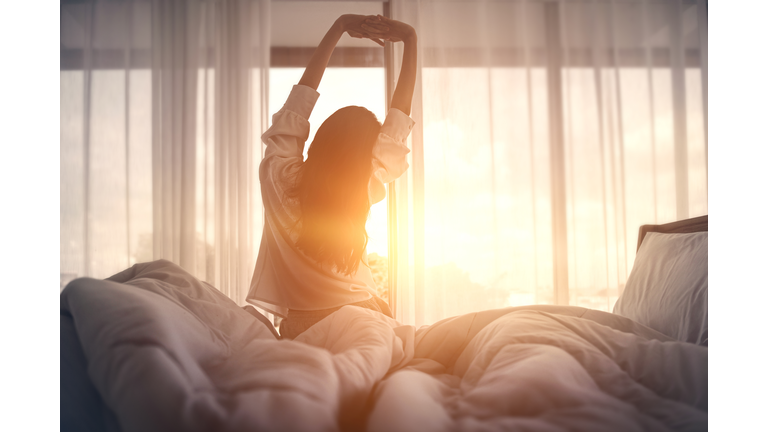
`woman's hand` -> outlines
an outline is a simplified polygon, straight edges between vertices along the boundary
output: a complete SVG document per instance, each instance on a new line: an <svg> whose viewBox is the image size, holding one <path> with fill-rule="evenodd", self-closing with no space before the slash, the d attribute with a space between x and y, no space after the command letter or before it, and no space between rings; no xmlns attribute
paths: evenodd
<svg viewBox="0 0 768 432"><path fill-rule="evenodd" d="M342 31L347 33L354 38L366 38L371 40L384 47L384 43L381 39L383 35L388 33L390 29L373 15L367 16L361 15L347 14L341 16L336 22L340 27Z"/></svg>
<svg viewBox="0 0 768 432"><path fill-rule="evenodd" d="M403 22L377 15L376 21L388 29L381 37L385 40L393 42L404 42L402 63L399 78L397 83L389 107L397 109L410 116L413 95L415 86L417 67L417 38L416 33L413 27ZM372 27L374 24L368 22Z"/></svg>
<svg viewBox="0 0 768 432"><path fill-rule="evenodd" d="M365 23L368 27L376 30L375 34L382 39L393 42L409 42L415 40L416 36L416 33L413 27L403 22L388 18L381 15L378 15L372 19L370 17L366 17Z"/></svg>

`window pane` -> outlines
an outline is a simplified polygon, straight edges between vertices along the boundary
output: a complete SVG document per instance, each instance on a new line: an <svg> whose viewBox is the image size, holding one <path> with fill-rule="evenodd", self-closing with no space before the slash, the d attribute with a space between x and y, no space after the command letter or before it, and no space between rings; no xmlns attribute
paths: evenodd
<svg viewBox="0 0 768 432"><path fill-rule="evenodd" d="M126 77L125 70L96 70L91 72L90 105L90 116L85 120L84 75L83 71L61 71L61 164L60 183L61 217L61 279L62 285L77 276L107 277L132 264L152 260L151 119L151 72L147 70L131 70ZM85 129L90 137L86 143Z"/></svg>

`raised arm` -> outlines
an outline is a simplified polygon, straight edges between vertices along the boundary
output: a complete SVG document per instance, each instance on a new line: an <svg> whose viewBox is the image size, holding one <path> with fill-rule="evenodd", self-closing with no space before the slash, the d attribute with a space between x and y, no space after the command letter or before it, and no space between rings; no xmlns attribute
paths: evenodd
<svg viewBox="0 0 768 432"><path fill-rule="evenodd" d="M383 47L384 43L377 35L389 30L386 26L381 24L376 16L369 16L348 14L342 16L337 19L328 31L316 49L299 82L299 85L307 86L317 90L331 55L337 43L345 32L356 38L367 38L372 40Z"/></svg>
<svg viewBox="0 0 768 432"><path fill-rule="evenodd" d="M413 27L405 23L378 15L378 20L384 24L389 30L381 36L383 39L394 42L402 41L404 44L404 49L401 70L391 102L390 108L396 108L410 116L416 77L417 51L417 36Z"/></svg>

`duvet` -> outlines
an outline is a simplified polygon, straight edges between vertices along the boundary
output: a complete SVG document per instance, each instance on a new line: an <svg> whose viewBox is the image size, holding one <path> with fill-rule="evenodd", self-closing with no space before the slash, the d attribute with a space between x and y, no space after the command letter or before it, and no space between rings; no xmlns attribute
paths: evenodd
<svg viewBox="0 0 768 432"><path fill-rule="evenodd" d="M369 310L348 306L334 313L292 341L278 340L269 328L212 287L165 260L136 265L106 280L82 278L71 282L61 294L61 315L71 317L87 368L87 379L100 397L107 429L130 431L331 431L343 430L398 431L694 431L707 430L707 348L676 341L620 316L576 307L543 306L492 310L450 318L419 330Z"/></svg>

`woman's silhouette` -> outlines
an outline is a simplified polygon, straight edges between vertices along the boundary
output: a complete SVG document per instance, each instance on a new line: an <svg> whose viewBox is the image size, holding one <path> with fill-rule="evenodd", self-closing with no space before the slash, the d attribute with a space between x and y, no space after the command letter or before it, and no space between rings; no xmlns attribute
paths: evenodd
<svg viewBox="0 0 768 432"><path fill-rule="evenodd" d="M385 184L397 178L408 168L406 140L414 123L409 116L416 75L416 33L409 24L379 16L344 15L338 18L317 47L298 85L294 86L282 109L273 115L272 126L261 136L266 148L259 172L266 219L257 262L247 300L284 318L280 326L281 336L291 339L344 305L356 305L392 316L389 306L376 295L376 286L366 260L367 235L365 225L372 204L385 198ZM303 161L303 148L309 132L308 118L319 95L316 91L335 46L344 33L357 38L368 38L383 46L385 40L404 43L402 68L385 122L381 125L374 114L364 108L353 106L342 108L329 117L319 128L309 149L307 160Z"/></svg>

